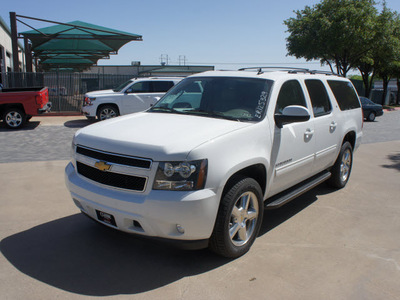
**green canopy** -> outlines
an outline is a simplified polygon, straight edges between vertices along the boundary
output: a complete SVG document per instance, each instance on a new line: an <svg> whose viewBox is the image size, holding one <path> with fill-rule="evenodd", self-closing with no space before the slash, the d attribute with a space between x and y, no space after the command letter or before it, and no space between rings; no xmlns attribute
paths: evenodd
<svg viewBox="0 0 400 300"><path fill-rule="evenodd" d="M87 23L79 21L76 21L23 32L19 33L30 40L32 45L31 49L34 53L34 56L39 58L42 66L46 69L67 68L71 68L71 65L78 66L77 70L82 70L82 67L89 67L94 64L96 64L98 59L104 58L108 58L110 54L117 54L118 50L124 45L129 42L135 40L142 41L142 36Z"/></svg>

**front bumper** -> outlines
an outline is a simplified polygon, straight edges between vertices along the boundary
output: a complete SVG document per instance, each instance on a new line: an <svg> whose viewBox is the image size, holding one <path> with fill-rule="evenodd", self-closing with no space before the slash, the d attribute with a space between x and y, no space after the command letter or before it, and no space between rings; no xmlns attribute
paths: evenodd
<svg viewBox="0 0 400 300"><path fill-rule="evenodd" d="M90 117L96 117L96 107L93 105L89 105L85 106L82 106L81 110L84 115Z"/></svg>
<svg viewBox="0 0 400 300"><path fill-rule="evenodd" d="M219 202L216 194L211 190L207 189L189 192L167 191L152 190L142 193L113 188L88 180L77 173L72 163L68 163L65 172L65 178L66 184L77 207L85 214L103 224L124 232L165 239L181 241L195 241L208 239L211 235L213 229ZM99 212L112 215L115 220L115 226L99 220Z"/></svg>

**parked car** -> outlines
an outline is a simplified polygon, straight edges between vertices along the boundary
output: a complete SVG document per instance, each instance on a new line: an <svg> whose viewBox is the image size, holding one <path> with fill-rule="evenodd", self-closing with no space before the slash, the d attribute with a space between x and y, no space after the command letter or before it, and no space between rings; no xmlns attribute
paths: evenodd
<svg viewBox="0 0 400 300"><path fill-rule="evenodd" d="M257 236L262 222L264 209L278 208L326 180L332 187L343 188L350 178L354 152L362 142L362 111L358 96L351 82L346 78L313 71L293 69L279 71L261 70L213 71L190 76L174 87L149 110L102 122L83 128L75 134L72 144L73 156L65 171L66 184L77 207L85 214L100 223L124 232L170 240L193 247L208 247L222 256L237 257L247 253Z"/></svg>
<svg viewBox="0 0 400 300"><path fill-rule="evenodd" d="M142 111L147 109L154 104L172 87L184 78L172 77L168 78L164 77L151 77L149 78L142 78L132 79L122 84L118 87L114 89L89 92L85 94L82 110L83 114L89 119L93 119L97 117L98 120L103 120L131 113Z"/></svg>
<svg viewBox="0 0 400 300"><path fill-rule="evenodd" d="M374 121L377 116L382 116L383 114L383 109L382 105L377 104L365 97L359 97L361 101L364 118L369 121Z"/></svg>
<svg viewBox="0 0 400 300"><path fill-rule="evenodd" d="M37 87L35 88L2 88L0 91L0 116L7 127L11 129L17 129L22 128L31 117L51 110L51 102L49 102L49 95L47 87Z"/></svg>

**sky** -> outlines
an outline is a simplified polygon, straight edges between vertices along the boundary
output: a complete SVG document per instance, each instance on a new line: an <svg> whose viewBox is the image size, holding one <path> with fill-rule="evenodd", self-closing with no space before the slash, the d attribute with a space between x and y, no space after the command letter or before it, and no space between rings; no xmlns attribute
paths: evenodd
<svg viewBox="0 0 400 300"><path fill-rule="evenodd" d="M311 6L321 1L317 0L207 0L194 1L190 0L107 0L70 0L66 1L52 0L0 0L0 15L9 26L9 12L15 12L19 15L61 22L68 22L77 20L131 33L142 35L144 41L134 41L127 44L120 49L117 55L112 55L110 59L98 61L98 65L129 65L134 61L140 61L142 65L159 65L168 55L168 65L184 64L189 65L210 65L220 69L234 69L245 67L274 65L326 70L328 67L321 67L319 61L307 62L287 55L286 47L287 27L283 24L284 20L295 16L294 11L303 9L306 5ZM386 0L387 6L393 10L400 12L400 0ZM26 23L36 28L51 26L53 24L22 19ZM30 29L18 21L17 28L19 33Z"/></svg>

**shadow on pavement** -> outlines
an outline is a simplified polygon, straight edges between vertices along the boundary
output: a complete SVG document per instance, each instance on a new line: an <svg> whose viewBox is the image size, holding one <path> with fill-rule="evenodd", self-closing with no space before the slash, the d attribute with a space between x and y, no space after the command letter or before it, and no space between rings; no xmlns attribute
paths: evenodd
<svg viewBox="0 0 400 300"><path fill-rule="evenodd" d="M64 123L64 126L70 128L82 128L84 127L92 124L96 122L95 121L84 119L80 119L78 120L74 120L68 121Z"/></svg>
<svg viewBox="0 0 400 300"><path fill-rule="evenodd" d="M274 229L287 220L291 218L318 200L318 196L328 194L333 192L337 190L330 187L324 182L316 187L285 205L277 209L273 209L269 210L265 209L264 212L263 222L260 229L259 236L263 235Z"/></svg>
<svg viewBox="0 0 400 300"><path fill-rule="evenodd" d="M0 132L11 132L28 131L33 130L37 128L40 124L40 122L38 121L30 121L26 123L24 127L17 129L10 129L5 126L4 122L0 122Z"/></svg>
<svg viewBox="0 0 400 300"><path fill-rule="evenodd" d="M21 272L40 281L58 288L74 293L93 296L106 296L122 294L136 294L156 289L174 282L186 277L208 272L230 262L232 260L220 257L207 250L185 251L154 241L140 238L122 233L97 224L81 214L77 214L40 225L28 230L3 239L0 244L0 250L9 262ZM279 209L273 210L265 210L260 236L275 228L318 200L318 195L330 193L334 190L322 184Z"/></svg>
<svg viewBox="0 0 400 300"><path fill-rule="evenodd" d="M27 275L52 286L71 292L84 295L99 296L105 296L123 294L134 294L153 290L176 281L184 277L204 273L228 263L229 259L221 258L207 250L185 251L162 244L137 238L96 224L80 214L76 214L44 224L3 239L0 244L1 251L8 261L20 271Z"/></svg>
<svg viewBox="0 0 400 300"><path fill-rule="evenodd" d="M400 171L400 152L396 154L393 154L387 156L387 157L392 163L393 164L382 165L382 167L391 169L395 169L399 171Z"/></svg>

